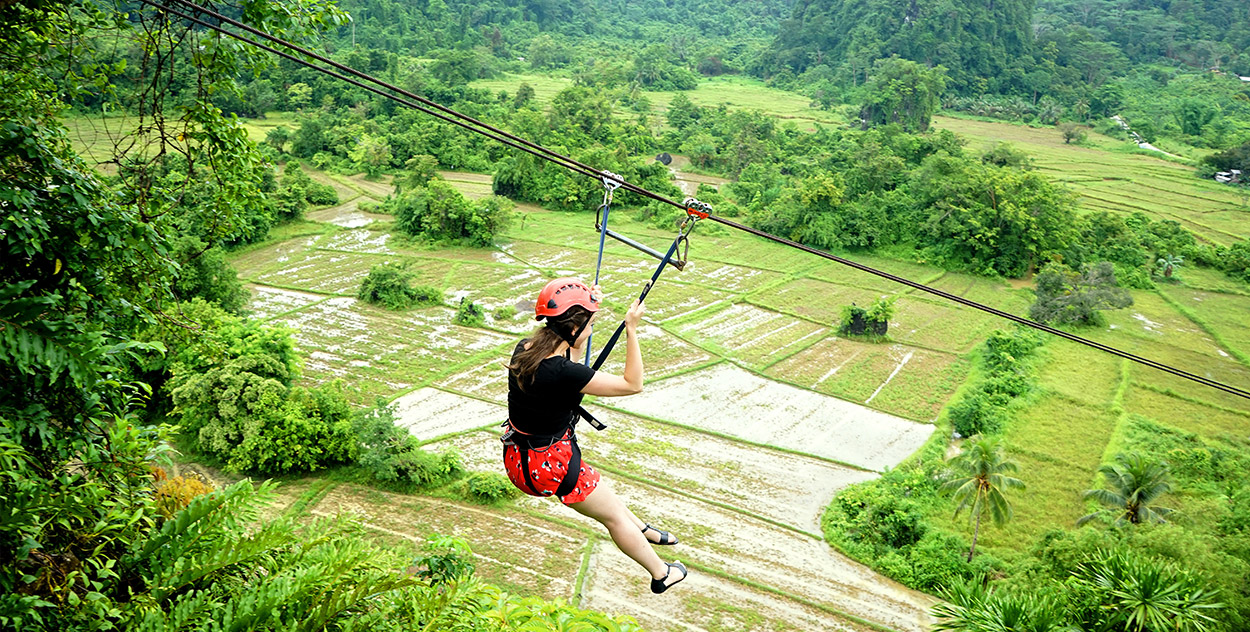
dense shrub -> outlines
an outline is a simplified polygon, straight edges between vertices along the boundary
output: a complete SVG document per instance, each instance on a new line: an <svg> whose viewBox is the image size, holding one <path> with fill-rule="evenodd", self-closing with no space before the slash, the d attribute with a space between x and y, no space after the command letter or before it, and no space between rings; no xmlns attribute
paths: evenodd
<svg viewBox="0 0 1250 632"><path fill-rule="evenodd" d="M232 470L270 474L314 470L329 464L349 462L355 458L355 445L351 438L350 409L343 394L335 384L306 389L291 387L299 374L297 357L289 331L234 317L201 304L192 308L201 317L202 334L185 345L172 360L167 388L175 406L174 415L197 449L221 459Z"/></svg>
<svg viewBox="0 0 1250 632"><path fill-rule="evenodd" d="M962 537L930 528L925 520L925 514L938 504L934 474L919 467L887 471L880 479L851 486L838 493L822 515L821 523L826 539L848 554L868 564L877 570L907 585L923 590L932 590L956 579L969 577L999 564L993 557L981 555L970 565L966 560L968 544Z"/></svg>
<svg viewBox="0 0 1250 632"><path fill-rule="evenodd" d="M461 242L474 246L488 246L493 244L496 236L510 223L513 204L506 199L494 196L478 201L470 201L447 182L431 179L426 186L413 188L388 199L384 205L387 211L396 215L398 229L409 235L434 241Z"/></svg>
<svg viewBox="0 0 1250 632"><path fill-rule="evenodd" d="M417 276L402 266L387 262L374 265L367 276L362 281L357 294L358 298L372 304L382 305L392 309L407 309L417 306L442 304L443 292L436 287L428 286L413 286L411 282Z"/></svg>
<svg viewBox="0 0 1250 632"><path fill-rule="evenodd" d="M866 309L853 304L842 308L841 317L838 333L842 335L849 335L868 336L874 338L883 338L887 333L890 319L894 312L894 297L881 297Z"/></svg>
<svg viewBox="0 0 1250 632"><path fill-rule="evenodd" d="M1003 429L1007 416L1005 408L1006 400L981 390L972 392L949 408L948 413L956 432L963 437L970 437L976 435L997 434Z"/></svg>
<svg viewBox="0 0 1250 632"><path fill-rule="evenodd" d="M470 300L466 297L462 297L458 306L456 313L453 318L453 322L464 326L473 327L479 327L485 325L485 312L483 308Z"/></svg>
<svg viewBox="0 0 1250 632"><path fill-rule="evenodd" d="M466 489L470 498L482 503L489 504L517 497L522 494L505 475L495 472L472 472L465 479Z"/></svg>
<svg viewBox="0 0 1250 632"><path fill-rule="evenodd" d="M1126 289L1118 287L1112 263L1102 262L1077 272L1059 263L1048 264L1036 277L1036 300L1029 310L1030 317L1040 321L1059 324L1094 325L1102 322L1099 310L1123 308L1132 305L1133 299Z"/></svg>
<svg viewBox="0 0 1250 632"><path fill-rule="evenodd" d="M421 449L419 441L404 428L396 426L394 409L384 406L358 413L353 417L352 424L360 450L359 463L375 480L402 488L433 487L449 482L465 473L459 454L452 450L436 453Z"/></svg>

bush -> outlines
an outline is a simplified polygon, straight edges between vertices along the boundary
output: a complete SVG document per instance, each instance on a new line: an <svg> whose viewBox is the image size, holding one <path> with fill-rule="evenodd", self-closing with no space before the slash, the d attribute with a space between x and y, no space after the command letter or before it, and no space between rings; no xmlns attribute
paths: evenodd
<svg viewBox="0 0 1250 632"><path fill-rule="evenodd" d="M853 305L843 307L838 333L842 335L852 335L867 336L877 338L885 336L888 332L889 320L894 315L894 297L881 297L866 309Z"/></svg>
<svg viewBox="0 0 1250 632"><path fill-rule="evenodd" d="M486 504L490 504L517 497L522 493L512 484L508 477L495 472L475 472L468 475L465 482L467 491L470 499Z"/></svg>
<svg viewBox="0 0 1250 632"><path fill-rule="evenodd" d="M1002 430L1006 420L1006 412L1001 399L988 394L983 391L973 391L949 409L949 416L957 433L964 437L970 437L976 435L996 434Z"/></svg>
<svg viewBox="0 0 1250 632"><path fill-rule="evenodd" d="M494 196L475 202L469 200L447 182L436 179L430 181L423 187L415 187L385 201L387 210L395 215L398 228L408 235L441 242L461 242L474 246L491 246L494 242L495 236L510 223L513 204L507 199Z"/></svg>
<svg viewBox="0 0 1250 632"><path fill-rule="evenodd" d="M492 316L494 319L499 321L512 319L517 313L517 311L515 307L511 305L504 305L497 308L492 312Z"/></svg>
<svg viewBox="0 0 1250 632"><path fill-rule="evenodd" d="M470 327L482 327L485 323L485 312L483 308L469 300L467 297L462 297L455 315L452 320L457 324Z"/></svg>
<svg viewBox="0 0 1250 632"><path fill-rule="evenodd" d="M1101 322L1098 311L1108 309L1117 309L1132 305L1133 300L1128 291L1117 286L1113 265L1108 262L1101 262L1078 273L1061 264L1055 263L1048 264L1036 277L1036 300L1029 310L1030 317L1043 322L1066 324L1097 324Z"/></svg>
<svg viewBox="0 0 1250 632"><path fill-rule="evenodd" d="M183 475L168 478L163 468L155 467L153 471L155 493L153 497L155 508L165 519L169 519L185 508L197 497L213 492L214 488L210 482L197 474Z"/></svg>
<svg viewBox="0 0 1250 632"><path fill-rule="evenodd" d="M411 281L417 276L405 268L388 262L373 266L359 288L357 295L359 299L375 305L382 305L391 309L407 309L418 306L442 304L444 294L440 289L430 286L412 286Z"/></svg>
<svg viewBox="0 0 1250 632"><path fill-rule="evenodd" d="M437 453L426 451L419 446L419 441L405 429L395 425L394 409L388 407L381 407L355 414L352 421L360 451L359 463L375 480L385 483L396 484L402 488L433 487L449 482L461 476L464 472L459 454L453 450Z"/></svg>

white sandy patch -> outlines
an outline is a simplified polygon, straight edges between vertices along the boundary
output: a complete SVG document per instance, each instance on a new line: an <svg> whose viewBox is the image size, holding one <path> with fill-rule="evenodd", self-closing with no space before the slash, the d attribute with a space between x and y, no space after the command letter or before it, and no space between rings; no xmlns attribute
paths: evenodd
<svg viewBox="0 0 1250 632"><path fill-rule="evenodd" d="M1141 313L1134 313L1131 317L1143 323L1143 328L1148 331L1156 331L1156 329L1161 328L1163 324L1152 321Z"/></svg>
<svg viewBox="0 0 1250 632"><path fill-rule="evenodd" d="M833 376L850 362L859 356L862 352L862 350L856 350L853 354L841 363L831 369L818 380L814 383L813 387L817 386Z"/></svg>
<svg viewBox="0 0 1250 632"><path fill-rule="evenodd" d="M468 430L491 423L498 423L507 418L507 408L501 406L431 388L422 388L396 399L393 403L398 417L396 425L407 428L411 434L422 439L427 439L446 434Z"/></svg>
<svg viewBox="0 0 1250 632"><path fill-rule="evenodd" d="M323 297L318 295L290 290L258 285L249 285L248 288L252 295L247 307L253 317L259 319L267 319L279 314L303 307L321 300Z"/></svg>
<svg viewBox="0 0 1250 632"><path fill-rule="evenodd" d="M331 237L324 246L328 249L355 252L381 254L396 254L386 245L391 237L390 233L375 233L363 228L356 228L351 230L341 232Z"/></svg>
<svg viewBox="0 0 1250 632"><path fill-rule="evenodd" d="M915 351L907 351L899 362L887 378L872 394L864 403L868 405L894 378L913 357ZM896 345L891 348L891 353L903 350L902 346Z"/></svg>
<svg viewBox="0 0 1250 632"><path fill-rule="evenodd" d="M796 450L876 470L896 465L920 447L933 431L933 426L910 421L838 399L764 379L732 365L722 364L675 380L663 381L640 394L617 400L618 406L630 411L711 430L752 441Z"/></svg>

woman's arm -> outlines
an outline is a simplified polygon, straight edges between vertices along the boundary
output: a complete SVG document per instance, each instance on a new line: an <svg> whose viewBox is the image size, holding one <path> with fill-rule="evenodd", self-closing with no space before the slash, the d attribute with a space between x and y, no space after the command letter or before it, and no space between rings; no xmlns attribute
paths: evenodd
<svg viewBox="0 0 1250 632"><path fill-rule="evenodd" d="M631 306L625 317L626 355L624 374L619 376L600 371L596 373L580 392L584 394L600 396L620 396L636 394L643 390L643 364L636 329L644 311L642 304L636 300Z"/></svg>

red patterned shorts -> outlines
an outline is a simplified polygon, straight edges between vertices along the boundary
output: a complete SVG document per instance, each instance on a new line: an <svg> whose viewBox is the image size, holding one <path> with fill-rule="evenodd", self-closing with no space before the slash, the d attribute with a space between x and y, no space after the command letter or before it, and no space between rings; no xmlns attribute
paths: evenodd
<svg viewBox="0 0 1250 632"><path fill-rule="evenodd" d="M569 440L565 439L556 442L549 447L529 450L530 475L537 494L529 487L521 467L521 447L514 445L504 445L504 463L509 479L519 489L529 495L544 497L553 495L558 489L567 471L572 454L571 444ZM569 505L583 501L600 483L600 474L583 459L576 484L572 492L559 498L564 504Z"/></svg>

